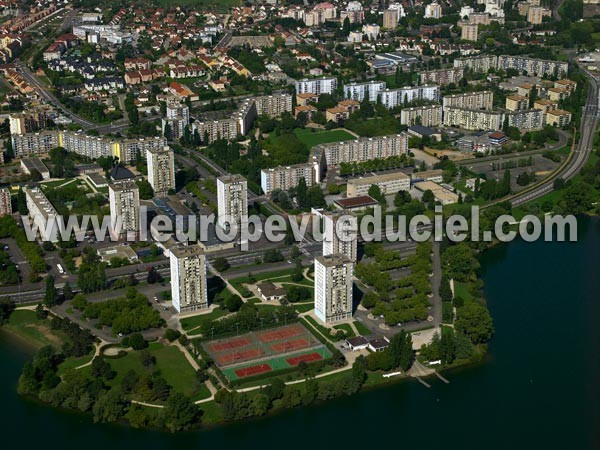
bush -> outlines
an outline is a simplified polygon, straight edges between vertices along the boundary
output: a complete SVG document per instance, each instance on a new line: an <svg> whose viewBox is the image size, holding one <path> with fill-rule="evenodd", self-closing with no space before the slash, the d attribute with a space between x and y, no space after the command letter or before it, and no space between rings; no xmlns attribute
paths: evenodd
<svg viewBox="0 0 600 450"><path fill-rule="evenodd" d="M168 328L165 332L163 337L171 342L172 342L179 338L181 335L181 333L177 330L172 329Z"/></svg>

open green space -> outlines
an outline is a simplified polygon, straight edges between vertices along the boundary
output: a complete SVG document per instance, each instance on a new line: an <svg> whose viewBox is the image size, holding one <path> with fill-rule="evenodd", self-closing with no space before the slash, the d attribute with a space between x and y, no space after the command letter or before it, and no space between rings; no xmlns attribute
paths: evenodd
<svg viewBox="0 0 600 450"><path fill-rule="evenodd" d="M198 327L204 323L209 322L225 315L227 311L217 308L210 313L204 314L183 318L180 321L182 328L187 331Z"/></svg>
<svg viewBox="0 0 600 450"><path fill-rule="evenodd" d="M371 332L362 322L358 321L354 321L354 325L356 328L359 334L363 336L366 336L371 334Z"/></svg>
<svg viewBox="0 0 600 450"><path fill-rule="evenodd" d="M454 297L459 297L463 299L468 302L474 300L474 298L469 289L469 287L467 283L457 282L455 280L454 285Z"/></svg>
<svg viewBox="0 0 600 450"><path fill-rule="evenodd" d="M356 140L355 136L342 129L332 130L319 130L313 131L314 129L309 128L305 129L296 129L294 132L302 143L303 142L309 149L316 145L324 143L336 142L348 140Z"/></svg>
<svg viewBox="0 0 600 450"><path fill-rule="evenodd" d="M68 370L76 368L88 363L93 359L94 354L93 350L90 354L82 357L68 357L59 365L57 373L59 376Z"/></svg>
<svg viewBox="0 0 600 450"><path fill-rule="evenodd" d="M349 324L338 324L340 325L335 325L333 328L337 330L341 330L345 332L345 337L347 338L356 336L352 328Z"/></svg>
<svg viewBox="0 0 600 450"><path fill-rule="evenodd" d="M166 347L159 343L153 343L149 346L149 350L156 360L155 367L160 373L160 374L174 390L194 398L195 400L211 396L203 382L199 388L195 371L178 348L171 346ZM142 364L141 352L137 351L131 351L126 356L113 359L107 359L113 370L117 373L115 378L110 381L111 386L119 386L127 372L131 370L139 374L143 373L147 371Z"/></svg>
<svg viewBox="0 0 600 450"><path fill-rule="evenodd" d="M42 347L47 345L51 345L57 348L61 348L61 337L50 329L50 321L47 319L38 319L35 311L27 310L17 310L12 313L8 322L3 328L35 347Z"/></svg>

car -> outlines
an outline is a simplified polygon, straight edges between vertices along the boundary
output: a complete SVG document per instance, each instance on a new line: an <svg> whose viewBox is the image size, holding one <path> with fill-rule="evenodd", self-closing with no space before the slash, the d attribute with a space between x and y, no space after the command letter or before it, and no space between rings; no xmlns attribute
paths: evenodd
<svg viewBox="0 0 600 450"><path fill-rule="evenodd" d="M118 337L123 337L123 333L118 333Z"/></svg>
<svg viewBox="0 0 600 450"><path fill-rule="evenodd" d="M158 303L159 301L158 297L155 296L154 299L154 301Z"/></svg>

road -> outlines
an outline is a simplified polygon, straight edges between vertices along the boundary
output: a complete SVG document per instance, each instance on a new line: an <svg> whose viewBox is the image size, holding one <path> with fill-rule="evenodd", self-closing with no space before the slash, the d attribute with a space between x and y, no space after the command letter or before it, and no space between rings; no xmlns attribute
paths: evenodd
<svg viewBox="0 0 600 450"><path fill-rule="evenodd" d="M521 205L536 199L553 191L554 187L554 181L559 178L566 180L573 178L581 169L587 161L592 151L594 136L598 123L600 109L599 82L595 76L585 69L581 68L588 77L589 81L589 88L585 106L583 110L579 132L580 136L576 146L562 167L551 176L532 188L524 191L509 198L513 207ZM499 201L505 201L508 199L502 199Z"/></svg>

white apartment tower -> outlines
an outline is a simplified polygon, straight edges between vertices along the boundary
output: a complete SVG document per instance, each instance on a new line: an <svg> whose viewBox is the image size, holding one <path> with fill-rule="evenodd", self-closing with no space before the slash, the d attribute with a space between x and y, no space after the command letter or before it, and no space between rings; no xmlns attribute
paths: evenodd
<svg viewBox="0 0 600 450"><path fill-rule="evenodd" d="M353 311L353 303L352 294L353 284L352 280L354 263L344 255L334 254L315 258L314 276L315 280L315 316L324 323L329 323L351 318Z"/></svg>
<svg viewBox="0 0 600 450"><path fill-rule="evenodd" d="M358 223L356 216L348 214L336 214L328 212L323 214L323 228L324 232L323 243L323 255L327 256L335 254L340 254L346 256L351 262L357 262Z"/></svg>
<svg viewBox="0 0 600 450"><path fill-rule="evenodd" d="M147 149L146 154L148 169L148 180L154 191L155 196L159 197L167 195L169 190L175 189L174 151L168 146L161 148L151 148Z"/></svg>
<svg viewBox="0 0 600 450"><path fill-rule="evenodd" d="M136 183L132 181L123 181L109 184L109 199L111 222L111 232L115 238L125 237L129 240L134 240L139 233L140 211L139 189Z"/></svg>
<svg viewBox="0 0 600 450"><path fill-rule="evenodd" d="M198 246L185 246L181 245L170 249L171 288L172 300L172 304L178 313L188 312L208 308L208 303L206 277L206 261L204 251Z"/></svg>
<svg viewBox="0 0 600 450"><path fill-rule="evenodd" d="M7 215L11 215L12 213L11 197L10 192L8 188L0 188L0 216Z"/></svg>
<svg viewBox="0 0 600 450"><path fill-rule="evenodd" d="M217 178L218 221L219 226L224 229L228 224L235 223L239 228L248 222L248 218L247 212L248 206L247 181L242 175L227 175Z"/></svg>

